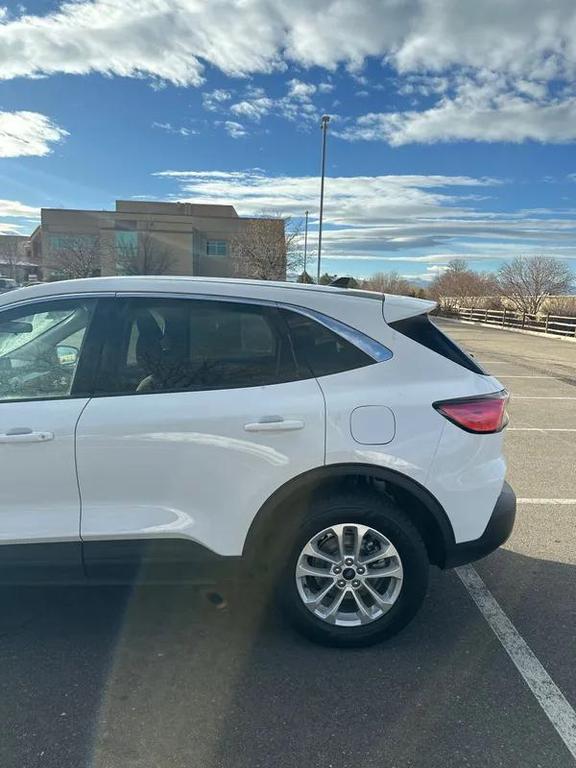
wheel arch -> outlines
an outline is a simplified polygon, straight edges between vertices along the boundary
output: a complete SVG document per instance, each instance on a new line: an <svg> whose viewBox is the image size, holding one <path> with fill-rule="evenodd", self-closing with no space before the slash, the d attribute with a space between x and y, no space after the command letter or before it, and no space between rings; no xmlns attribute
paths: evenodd
<svg viewBox="0 0 576 768"><path fill-rule="evenodd" d="M346 463L329 465L310 470L288 481L273 493L261 507L252 522L244 543L243 556L249 559L258 555L272 531L278 531L278 526L287 530L298 522L298 515L293 514L295 504L300 515L305 513L306 508L319 493L336 492L343 489L373 487L393 497L409 517L421 534L428 551L430 562L443 567L447 553L454 545L454 536L452 526L442 506L428 490L410 477L389 468L357 463Z"/></svg>

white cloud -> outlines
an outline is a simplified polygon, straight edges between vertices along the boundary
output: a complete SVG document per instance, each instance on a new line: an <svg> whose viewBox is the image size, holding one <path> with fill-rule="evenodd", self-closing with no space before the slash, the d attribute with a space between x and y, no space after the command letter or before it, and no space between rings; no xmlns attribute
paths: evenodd
<svg viewBox="0 0 576 768"><path fill-rule="evenodd" d="M204 108L210 111L215 111L219 109L223 103L229 101L232 97L232 92L222 89L217 89L211 92L207 92L202 95L203 103Z"/></svg>
<svg viewBox="0 0 576 768"><path fill-rule="evenodd" d="M189 128L181 127L174 127L171 123L167 122L164 123L160 122L153 122L152 127L165 131L167 133L187 137L191 135L196 135L200 132Z"/></svg>
<svg viewBox="0 0 576 768"><path fill-rule="evenodd" d="M188 0L80 0L72 2L62 2L59 8L42 16L30 14L6 21L0 26L0 73L3 78L59 73L84 74L91 72L128 77L150 77L180 85L200 85L203 81L204 61L231 75L239 76L254 72L269 72L281 66L279 50L281 28L276 20L267 13L266 2L256 2L240 11L233 0L210 3L192 3ZM233 23L222 23L225 18L233 19ZM254 38L257 29L257 45Z"/></svg>
<svg viewBox="0 0 576 768"><path fill-rule="evenodd" d="M239 101L230 105L227 98L216 101L211 98L204 100L204 106L210 111L217 111L223 114L230 112L234 115L256 123L270 115L280 116L291 121L298 121L300 127L305 127L320 120L320 112L311 100L319 89L316 85L293 79L287 83L287 90L284 96L273 98L266 93L263 88L250 85L246 87Z"/></svg>
<svg viewBox="0 0 576 768"><path fill-rule="evenodd" d="M67 131L57 125L46 116L37 112L21 111L12 112L0 111L0 157L45 156L52 151L51 145L59 142L69 135Z"/></svg>
<svg viewBox="0 0 576 768"><path fill-rule="evenodd" d="M448 269L448 265L437 265L433 266L427 267L425 271L421 273L411 274L406 274L400 275L404 278L410 280L420 280L426 282L431 282L436 277L444 272Z"/></svg>
<svg viewBox="0 0 576 768"><path fill-rule="evenodd" d="M265 96L259 96L259 97L243 100L232 105L229 109L236 115L241 116L258 122L263 117L269 113L273 106L273 101L269 98Z"/></svg>
<svg viewBox="0 0 576 768"><path fill-rule="evenodd" d="M148 78L158 87L168 82L180 86L201 86L207 64L236 78L285 70L290 64L333 71L343 64L361 84L367 81L360 69L368 56L383 59L401 75L403 95L430 96L438 101L424 110L364 115L344 134L351 138L381 139L395 144L461 139L504 141L571 141L576 139L574 94L570 90L576 74L576 5L573 0L468 0L292 0L253 0L239 4L236 0L69 0L43 15L3 9L0 15L0 78L35 77L57 73L83 74L94 72L115 76ZM252 95L234 103L233 114L257 121L275 109L286 118L295 119L294 103L331 90L331 82L314 84L292 78L286 98L273 104ZM232 100L229 92L219 88L204 97L209 111ZM473 89L481 89L487 72L503 79L500 90L472 95ZM454 73L465 75L470 85L454 84ZM317 119L310 102L304 119Z"/></svg>
<svg viewBox="0 0 576 768"><path fill-rule="evenodd" d="M481 4L459 0L409 0L401 4L396 0L295 0L289 4L282 0L253 0L240 6L235 0L201 3L182 0L77 0L60 4L59 8L44 15L24 14L18 18L0 17L0 41L2 76L6 78L63 72L82 73L93 71L124 76L151 76L182 85L200 84L206 62L231 75L244 75L271 71L285 66L286 61L332 69L343 63L356 73L367 56L385 57L402 72L445 70L457 66L504 71L533 78L569 77L574 74L576 62L576 7L572 0L485 0Z"/></svg>
<svg viewBox="0 0 576 768"><path fill-rule="evenodd" d="M302 100L307 101L315 94L318 89L316 85L312 83L307 83L297 79L291 79L288 83L289 88L288 97L298 100Z"/></svg>
<svg viewBox="0 0 576 768"><path fill-rule="evenodd" d="M247 135L247 132L245 128L241 123L234 121L224 121L224 127L227 133L233 138L241 138Z"/></svg>
<svg viewBox="0 0 576 768"><path fill-rule="evenodd" d="M402 112L371 113L361 116L352 124L345 126L338 135L353 140L384 140L395 146L416 142L425 143L465 140L522 142L528 140L555 143L567 142L576 140L576 96L552 97L535 82L530 90L526 81L514 81L489 73L482 72L475 77L459 77L453 95L444 95L433 107L420 111L415 110Z"/></svg>
<svg viewBox="0 0 576 768"><path fill-rule="evenodd" d="M0 199L0 235L16 235L29 234L35 222L39 219L40 213L39 209L19 201L4 199ZM16 219L16 222L12 222L3 221L6 219Z"/></svg>
<svg viewBox="0 0 576 768"><path fill-rule="evenodd" d="M39 209L17 201L4 199L0 199L0 218L6 218L10 217L17 218L36 219L40 216L40 211Z"/></svg>
<svg viewBox="0 0 576 768"><path fill-rule="evenodd" d="M226 180L231 179L243 179L247 177L247 172L241 171L236 172L220 171L192 171L166 170L152 174L155 176L173 178L181 180L192 179L222 179Z"/></svg>
<svg viewBox="0 0 576 768"><path fill-rule="evenodd" d="M340 225L359 223L365 225L388 219L400 219L416 214L454 216L463 210L454 206L460 199L453 194L454 188L491 187L497 184L496 180L484 178L478 179L465 176L417 175L330 177L325 205L330 206L332 223ZM314 211L318 201L319 181L318 177L268 177L263 173L254 171L236 172L212 171L208 172L171 170L158 173L180 180L183 185L183 191L211 201L234 198L246 212L253 213L262 210L279 210L298 214L307 207Z"/></svg>
<svg viewBox="0 0 576 768"><path fill-rule="evenodd" d="M508 214L475 209L469 192L472 188L498 190L498 180L486 178L412 175L400 176L379 176L329 177L326 185L324 238L327 257L344 260L372 260L380 258L391 261L416 261L434 264L446 262L458 253L469 252L474 259L501 258L510 253L542 252L576 260L576 225L573 220L549 212L519 211ZM169 170L156 174L179 183L177 199L209 203L231 202L242 215L279 212L299 218L307 208L311 213L311 230L316 226L319 186L318 177L271 177L260 171L185 171Z"/></svg>

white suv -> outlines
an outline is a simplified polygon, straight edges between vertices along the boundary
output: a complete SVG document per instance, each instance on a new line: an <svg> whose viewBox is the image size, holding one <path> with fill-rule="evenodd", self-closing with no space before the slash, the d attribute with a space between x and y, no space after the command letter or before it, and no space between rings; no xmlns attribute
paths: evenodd
<svg viewBox="0 0 576 768"><path fill-rule="evenodd" d="M216 566L243 559L256 574L275 573L284 609L299 628L314 639L340 645L367 644L394 634L413 617L425 595L430 563L446 568L478 558L500 545L512 531L516 499L506 483L502 441L507 395L501 386L427 319L433 302L358 291L293 284L212 279L131 277L90 279L38 285L0 297L0 465L3 479L0 501L0 580L69 582L77 578L116 582L134 579L199 581Z"/></svg>

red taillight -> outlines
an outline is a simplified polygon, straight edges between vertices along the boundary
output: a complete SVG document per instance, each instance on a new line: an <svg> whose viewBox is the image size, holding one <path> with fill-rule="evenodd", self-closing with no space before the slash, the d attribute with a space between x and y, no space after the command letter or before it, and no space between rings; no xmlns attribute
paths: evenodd
<svg viewBox="0 0 576 768"><path fill-rule="evenodd" d="M444 401L434 403L434 407L450 421L468 432L479 433L492 433L501 431L508 422L506 408L509 397L508 392L503 390L500 392L483 396L477 396Z"/></svg>

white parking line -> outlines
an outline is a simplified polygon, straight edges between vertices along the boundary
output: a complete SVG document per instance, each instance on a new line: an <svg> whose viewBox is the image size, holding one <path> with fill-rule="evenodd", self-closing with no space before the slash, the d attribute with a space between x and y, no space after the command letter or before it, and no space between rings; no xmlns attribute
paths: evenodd
<svg viewBox="0 0 576 768"><path fill-rule="evenodd" d="M527 428L523 428L507 427L506 432L576 432L576 428L533 428L535 427Z"/></svg>
<svg viewBox="0 0 576 768"><path fill-rule="evenodd" d="M473 566L467 565L456 569L458 575L470 595L520 673L572 756L576 759L576 713L567 700L486 586Z"/></svg>
<svg viewBox="0 0 576 768"><path fill-rule="evenodd" d="M576 400L576 396L522 396L512 395L512 400Z"/></svg>
<svg viewBox="0 0 576 768"><path fill-rule="evenodd" d="M557 377L545 375L519 375L499 374L500 379L501 378L527 379L553 379Z"/></svg>
<svg viewBox="0 0 576 768"><path fill-rule="evenodd" d="M576 499L564 498L555 498L551 499L541 498L516 498L517 504L536 505L576 505Z"/></svg>

